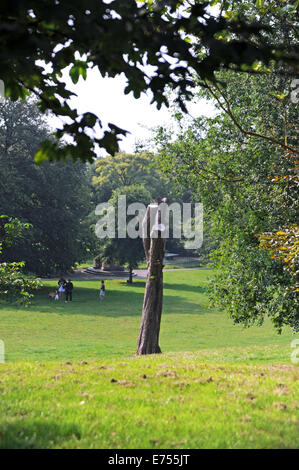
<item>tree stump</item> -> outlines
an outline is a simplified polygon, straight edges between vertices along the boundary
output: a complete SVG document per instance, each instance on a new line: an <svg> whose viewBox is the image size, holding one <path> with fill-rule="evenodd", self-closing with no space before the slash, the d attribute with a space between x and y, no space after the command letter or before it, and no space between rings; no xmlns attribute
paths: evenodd
<svg viewBox="0 0 299 470"><path fill-rule="evenodd" d="M141 325L139 334L136 355L161 353L159 342L159 338L163 298L163 264L165 241L162 235L165 227L161 224L160 214L158 208L158 204L150 204L147 208L146 214L143 221L143 244L147 262L147 277L143 304ZM156 220L152 229L151 227L151 220Z"/></svg>

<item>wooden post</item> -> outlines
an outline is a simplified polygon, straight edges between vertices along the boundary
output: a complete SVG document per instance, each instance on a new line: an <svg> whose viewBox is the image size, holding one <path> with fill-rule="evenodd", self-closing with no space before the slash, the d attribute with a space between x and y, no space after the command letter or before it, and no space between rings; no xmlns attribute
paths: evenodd
<svg viewBox="0 0 299 470"><path fill-rule="evenodd" d="M143 244L147 262L147 277L143 304L141 325L139 334L136 355L161 353L159 342L160 324L161 320L163 297L163 265L165 241L162 235L164 228L161 222L160 214L158 210L158 204L150 204L147 208L146 214L143 221ZM153 228L151 226L151 220L155 221ZM155 232L156 238L154 236Z"/></svg>

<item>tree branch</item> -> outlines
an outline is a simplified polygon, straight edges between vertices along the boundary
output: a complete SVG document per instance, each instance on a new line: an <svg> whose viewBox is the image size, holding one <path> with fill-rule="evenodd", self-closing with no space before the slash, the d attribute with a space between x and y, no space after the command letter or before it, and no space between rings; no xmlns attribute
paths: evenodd
<svg viewBox="0 0 299 470"><path fill-rule="evenodd" d="M253 131L248 130L243 128L242 124L238 121L231 108L230 104L228 100L222 92L217 84L213 84L225 102L226 107L215 92L209 84L205 82L206 87L214 98L215 98L221 109L227 114L228 114L234 123L241 132L246 135L266 140L274 145L278 146L299 155L299 151L294 147L288 145L272 137L267 136Z"/></svg>

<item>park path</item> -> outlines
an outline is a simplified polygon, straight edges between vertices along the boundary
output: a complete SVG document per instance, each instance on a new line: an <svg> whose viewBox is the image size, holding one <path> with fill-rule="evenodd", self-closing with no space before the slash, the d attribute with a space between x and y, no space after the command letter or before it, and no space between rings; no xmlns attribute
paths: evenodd
<svg viewBox="0 0 299 470"><path fill-rule="evenodd" d="M123 276L121 277L108 275L106 276L102 274L90 274L84 271L86 269L77 269L72 273L68 273L62 276L66 279L70 278L72 281L81 280L93 280L91 279L97 280L101 279L105 280L114 279L128 279ZM147 276L147 269L135 269L134 272L136 275L133 279L145 279ZM203 267L194 267L192 268L173 268L165 269L164 272L169 271L182 271L193 270L208 269ZM42 280L48 281L53 280L57 280L61 277L46 278Z"/></svg>

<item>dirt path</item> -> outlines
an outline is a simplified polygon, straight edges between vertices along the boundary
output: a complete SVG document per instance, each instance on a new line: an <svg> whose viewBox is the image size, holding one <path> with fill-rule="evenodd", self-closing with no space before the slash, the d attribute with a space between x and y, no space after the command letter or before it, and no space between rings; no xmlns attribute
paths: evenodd
<svg viewBox="0 0 299 470"><path fill-rule="evenodd" d="M128 279L123 276L116 276L101 274L90 274L84 271L86 269L78 269L72 273L68 273L62 276L66 279L72 279L73 281L80 280L93 280L91 279L97 280L101 279L105 280L114 279ZM147 275L147 271L144 269L135 269L134 272L136 275L133 279L145 279ZM208 269L201 267L196 267L194 268L173 268L165 269L164 272L169 271L184 271L191 270ZM57 280L61 277L46 278L41 279L47 281Z"/></svg>
<svg viewBox="0 0 299 470"><path fill-rule="evenodd" d="M92 274L88 273L83 269L79 269L77 270L76 270L72 273L63 274L62 278L63 277L66 279L71 279L72 281L81 280L96 280L123 279L128 279L124 276L117 276L101 274ZM135 270L133 271L137 274L134 277L134 279L141 279L146 278L146 270ZM57 280L57 282L60 277L59 275L59 277L47 278L43 278L42 280L46 281Z"/></svg>

